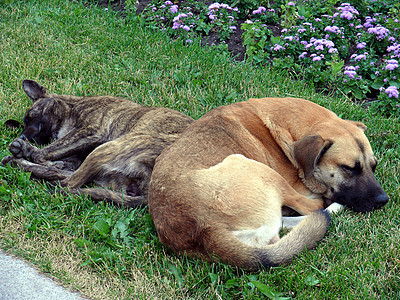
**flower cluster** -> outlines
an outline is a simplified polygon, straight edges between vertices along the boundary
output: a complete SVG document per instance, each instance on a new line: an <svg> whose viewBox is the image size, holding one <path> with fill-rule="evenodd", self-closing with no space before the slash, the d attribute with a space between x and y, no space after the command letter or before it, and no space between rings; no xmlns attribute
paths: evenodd
<svg viewBox="0 0 400 300"><path fill-rule="evenodd" d="M332 85L331 89L340 89L346 93L360 99L364 99L366 95L382 99L397 98L397 90L400 86L400 71L398 67L398 60L400 54L399 31L395 30L400 27L392 26L394 30L389 30L389 26L384 25L390 20L385 14L374 14L361 19L359 10L348 3L341 3L332 14L323 14L307 18L305 14L297 18L297 24L288 28L283 29L280 36L270 37L270 42L265 45L264 51L270 54L265 57L272 57L273 66L289 68L301 73L304 77L314 81L317 87L321 84L322 88ZM256 15L266 11L259 8L255 11ZM393 19L392 23L399 24L397 19Z"/></svg>
<svg viewBox="0 0 400 300"><path fill-rule="evenodd" d="M343 3L338 9L340 12L340 18L343 18L349 20L353 19L355 16L353 15L359 15L359 12L352 6L348 3ZM339 14L338 12L337 14Z"/></svg>
<svg viewBox="0 0 400 300"><path fill-rule="evenodd" d="M393 86L389 86L386 90L385 88L385 93L387 93L389 98L394 97L394 98L398 98L399 96L399 92L397 88L398 87Z"/></svg>
<svg viewBox="0 0 400 300"><path fill-rule="evenodd" d="M221 3L214 3L208 6L208 16L210 23L216 25L214 26L219 27L222 32L220 38L224 39L228 38L230 34L234 32L237 29L236 24L236 20L238 8L233 8L227 4Z"/></svg>
<svg viewBox="0 0 400 300"><path fill-rule="evenodd" d="M192 26L193 28L193 24L189 25L185 25L185 18L189 17L193 17L193 14L190 12L186 14L185 13L181 13L174 17L173 22L172 29L176 29L181 28L186 31L189 31Z"/></svg>
<svg viewBox="0 0 400 300"><path fill-rule="evenodd" d="M192 37L203 34L207 35L213 28L219 32L219 36L221 40L226 40L236 29L237 15L238 9L223 3L213 3L207 7L198 2L189 0L184 2L185 6L180 6L175 4L168 0L164 2L155 0L155 4L148 6L144 12L145 17L148 25L152 27L161 29L183 37L190 42Z"/></svg>
<svg viewBox="0 0 400 300"><path fill-rule="evenodd" d="M146 9L144 17L148 26L164 30L176 36L180 36L189 41L198 36L218 33L219 41L226 41L237 30L238 16L247 16L248 20L242 23L243 36L243 44L246 48L246 60L261 64L270 63L276 68L290 69L310 81L318 88L334 91L338 90L358 99L372 98L377 99L381 110L394 110L399 112L398 91L400 87L400 70L398 62L400 58L400 23L397 18L398 12L391 3L396 0L369 0L358 2L335 1L335 6L328 6L327 1L316 2L312 5L306 5L302 2L282 0L270 3L268 7L260 6L251 7L254 1L240 2L229 0L225 3L216 2L207 6L203 1L189 0L175 4L169 0L153 0L153 4ZM278 23L283 28L280 34L272 34L271 25L275 28ZM232 3L237 3L243 11L239 12Z"/></svg>

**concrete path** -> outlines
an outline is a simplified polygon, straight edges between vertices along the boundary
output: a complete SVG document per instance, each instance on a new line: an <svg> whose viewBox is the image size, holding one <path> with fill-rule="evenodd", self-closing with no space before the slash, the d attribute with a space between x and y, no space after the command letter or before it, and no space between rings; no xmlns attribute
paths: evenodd
<svg viewBox="0 0 400 300"><path fill-rule="evenodd" d="M60 286L53 280L41 274L27 263L21 260L15 258L0 251L0 300L50 300L54 299L59 300L81 300L86 299L81 297L78 293L73 293Z"/></svg>

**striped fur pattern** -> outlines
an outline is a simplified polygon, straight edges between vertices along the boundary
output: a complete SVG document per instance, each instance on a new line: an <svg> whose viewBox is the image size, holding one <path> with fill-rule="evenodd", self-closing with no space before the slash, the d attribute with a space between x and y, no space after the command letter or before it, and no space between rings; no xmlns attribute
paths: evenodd
<svg viewBox="0 0 400 300"><path fill-rule="evenodd" d="M23 89L32 100L33 104L24 117L23 133L8 146L13 156L5 157L2 162L17 165L31 173L34 177L51 181L58 181L72 193L85 193L91 196L93 200L100 201L105 200L120 205L135 207L147 204L148 187L155 160L162 150L176 140L186 127L192 123L193 119L179 112L167 108L145 107L127 99L108 96L82 97L66 95L49 94L44 87L34 81L24 80ZM103 188L81 188L89 182L94 182ZM5 125L15 126L16 120L8 120ZM35 147L31 142L46 146L42 148Z"/></svg>

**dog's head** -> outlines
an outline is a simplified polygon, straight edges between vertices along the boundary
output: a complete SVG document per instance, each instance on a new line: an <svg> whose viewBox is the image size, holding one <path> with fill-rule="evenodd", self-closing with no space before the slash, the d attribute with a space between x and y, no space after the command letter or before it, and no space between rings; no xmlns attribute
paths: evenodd
<svg viewBox="0 0 400 300"><path fill-rule="evenodd" d="M294 156L300 168L300 173L303 178L305 185L311 190L322 194L326 198L328 202L336 202L349 207L355 211L365 212L374 210L383 206L390 200L373 174L377 166L377 160L367 139L364 133L366 127L362 123L344 120L343 122L336 127L322 130L320 135L313 135L307 136L296 142L293 145Z"/></svg>
<svg viewBox="0 0 400 300"><path fill-rule="evenodd" d="M23 80L23 88L25 92L33 102L33 104L27 112L23 120L24 124L22 124L15 120L9 119L3 124L10 128L23 128L20 138L29 140L30 142L34 142L39 145L47 144L56 139L63 117L62 111L64 107L63 103L54 97L56 95L51 95L47 93L46 89L36 82L31 80Z"/></svg>

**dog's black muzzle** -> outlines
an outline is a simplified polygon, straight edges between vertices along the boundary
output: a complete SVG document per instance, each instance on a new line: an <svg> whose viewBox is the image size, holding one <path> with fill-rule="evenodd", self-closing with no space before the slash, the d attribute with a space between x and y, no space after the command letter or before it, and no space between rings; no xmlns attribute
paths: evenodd
<svg viewBox="0 0 400 300"><path fill-rule="evenodd" d="M388 195L384 191L379 183L372 174L369 176L359 176L355 182L354 186L348 186L344 184L340 187L338 192L333 195L334 201L346 206L357 212L368 212L382 207L388 203L389 199Z"/></svg>

